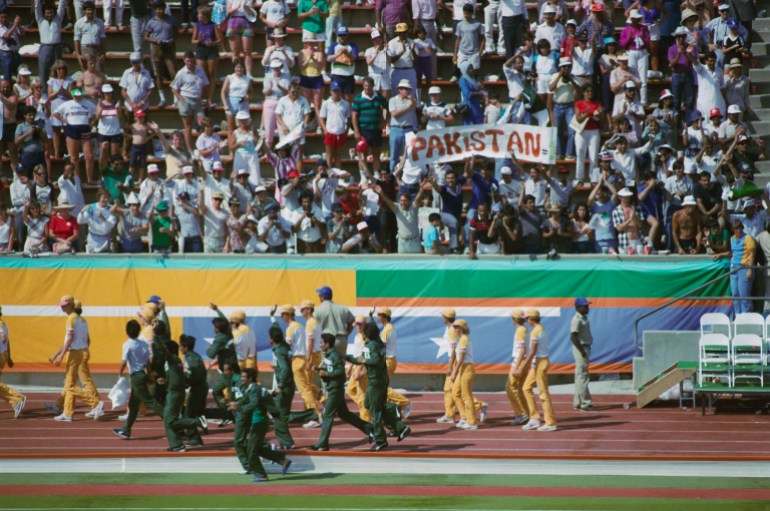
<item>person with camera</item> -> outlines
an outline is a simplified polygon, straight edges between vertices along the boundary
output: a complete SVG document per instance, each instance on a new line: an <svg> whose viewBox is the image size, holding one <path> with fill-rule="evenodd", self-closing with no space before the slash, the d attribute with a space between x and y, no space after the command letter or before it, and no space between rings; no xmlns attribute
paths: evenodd
<svg viewBox="0 0 770 511"><path fill-rule="evenodd" d="M40 120L35 120L36 110L34 107L26 107L22 106L23 111L24 121L17 126L15 132L15 145L20 148L20 164L29 175L38 164L46 167L45 152L45 142L47 138L44 121Z"/></svg>
<svg viewBox="0 0 770 511"><path fill-rule="evenodd" d="M325 232L325 225L323 221L323 215L320 209L314 203L314 198L313 193L309 190L303 190L300 195L300 210L291 212L289 220L292 224L292 230L297 236L297 253L301 254L312 253L322 253L325 244L323 240Z"/></svg>
<svg viewBox="0 0 770 511"><path fill-rule="evenodd" d="M287 253L287 248L286 241L291 235L293 228L292 224L280 215L280 206L276 203L271 203L264 208L265 216L261 218L257 226L258 232L258 241L266 243L268 247L266 253L283 254Z"/></svg>

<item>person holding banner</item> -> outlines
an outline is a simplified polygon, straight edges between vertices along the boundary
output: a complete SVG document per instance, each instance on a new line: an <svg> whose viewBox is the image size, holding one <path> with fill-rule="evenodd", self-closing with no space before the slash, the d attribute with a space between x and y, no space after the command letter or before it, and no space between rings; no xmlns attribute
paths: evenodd
<svg viewBox="0 0 770 511"><path fill-rule="evenodd" d="M398 94L390 98L389 102L390 124L390 171L394 172L398 161L398 157L405 152L405 142L406 134L414 132L418 126L417 119L417 110L418 104L416 99L412 94L412 86L408 79L402 79L398 84Z"/></svg>

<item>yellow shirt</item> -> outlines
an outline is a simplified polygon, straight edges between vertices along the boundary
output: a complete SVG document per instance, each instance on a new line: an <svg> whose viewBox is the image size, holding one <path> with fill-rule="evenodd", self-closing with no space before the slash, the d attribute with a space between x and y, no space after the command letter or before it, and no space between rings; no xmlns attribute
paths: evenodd
<svg viewBox="0 0 770 511"><path fill-rule="evenodd" d="M525 325L521 325L516 327L514 338L513 348L512 355L514 361L516 361L525 355L526 351L527 329Z"/></svg>
<svg viewBox="0 0 770 511"><path fill-rule="evenodd" d="M458 358L459 359L460 354L464 353L463 364L473 364L473 359L469 336L464 334L459 338L459 340L457 344Z"/></svg>
<svg viewBox="0 0 770 511"><path fill-rule="evenodd" d="M312 341L312 346L313 352L317 352L321 351L321 346L320 348L322 330L318 321L314 317L308 318L306 323L305 330L306 338Z"/></svg>
<svg viewBox="0 0 770 511"><path fill-rule="evenodd" d="M397 335L392 323L388 323L388 324L384 326L381 332L381 338L383 342L386 346L386 358L395 358L396 356Z"/></svg>
<svg viewBox="0 0 770 511"><path fill-rule="evenodd" d="M532 329L530 336L530 351L532 348L532 343L537 341L537 347L535 355L535 358L546 358L549 356L548 351L548 342L546 334L542 325L538 324Z"/></svg>
<svg viewBox="0 0 770 511"><path fill-rule="evenodd" d="M235 351L238 359L243 360L255 358L257 357L257 342L256 335L252 329L245 324L241 324L237 328L232 330Z"/></svg>
<svg viewBox="0 0 770 511"><path fill-rule="evenodd" d="M291 346L292 356L307 356L306 337L305 331L297 321L291 321L287 327L285 334L287 343Z"/></svg>
<svg viewBox="0 0 770 511"><path fill-rule="evenodd" d="M141 332L140 337L149 343L151 343L154 339L154 331L152 326L150 325L146 325L148 326L143 327Z"/></svg>
<svg viewBox="0 0 770 511"><path fill-rule="evenodd" d="M67 318L66 324L65 345L69 335L71 334L73 339L69 350L79 350L88 349L88 325L76 312L72 312Z"/></svg>

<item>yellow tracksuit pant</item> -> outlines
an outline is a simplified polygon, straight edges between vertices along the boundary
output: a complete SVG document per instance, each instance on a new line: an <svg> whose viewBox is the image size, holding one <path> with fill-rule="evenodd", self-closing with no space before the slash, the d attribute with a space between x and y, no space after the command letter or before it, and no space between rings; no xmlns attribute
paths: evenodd
<svg viewBox="0 0 770 511"><path fill-rule="evenodd" d="M6 400L13 408L24 398L24 396L11 387L5 384L0 379L0 399ZM0 353L0 378L2 375L2 371L7 363L7 353Z"/></svg>
<svg viewBox="0 0 770 511"><path fill-rule="evenodd" d="M463 364L460 368L453 384L453 392L455 403L460 414L461 419L465 420L469 425L475 425L477 421L476 401L473 395L473 381L475 377L475 371L472 364Z"/></svg>
<svg viewBox="0 0 770 511"><path fill-rule="evenodd" d="M66 372L64 384L64 391L63 414L72 418L74 411L76 398L80 398L83 402L91 408L96 407L100 401L98 392L92 378L88 364L90 353L86 348L82 350L70 350L67 355ZM77 385L78 379L83 387Z"/></svg>
<svg viewBox="0 0 770 511"><path fill-rule="evenodd" d="M363 368L354 368L347 385L347 392L351 399L359 407L359 417L366 422L371 422L371 414L364 404L366 391L368 384L368 379ZM361 374L360 378L356 378L357 371Z"/></svg>
<svg viewBox="0 0 770 511"><path fill-rule="evenodd" d="M514 416L529 415L529 409L523 391L523 383L528 373L525 373L518 377L509 375L505 389L514 414Z"/></svg>
<svg viewBox="0 0 770 511"><path fill-rule="evenodd" d="M549 358L536 358L534 368L530 369L524 381L523 390L529 412L530 419L539 421L541 417L538 411L533 390L537 385L539 397L545 418L545 425L556 425L548 384L548 370L550 363Z"/></svg>
<svg viewBox="0 0 770 511"><path fill-rule="evenodd" d="M314 395L311 380L311 376L308 370L309 367L307 357L303 356L296 356L291 358L292 370L297 390L305 404L305 409L315 409L318 414L319 410L317 400L317 392Z"/></svg>
<svg viewBox="0 0 770 511"><path fill-rule="evenodd" d="M390 387L388 387L387 396L387 400L395 404L401 408L406 407L410 401L401 394L395 391ZM388 374L389 380L391 379L396 370L397 366L397 360L394 356L390 358L386 358L386 363Z"/></svg>

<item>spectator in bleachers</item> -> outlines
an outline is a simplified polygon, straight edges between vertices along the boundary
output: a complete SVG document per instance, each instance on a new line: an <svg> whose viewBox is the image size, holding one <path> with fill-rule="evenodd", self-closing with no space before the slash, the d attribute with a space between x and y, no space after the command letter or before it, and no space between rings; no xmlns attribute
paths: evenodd
<svg viewBox="0 0 770 511"><path fill-rule="evenodd" d="M56 254L70 253L74 253L78 252L78 226L76 218L71 214L76 206L60 200L58 204L54 207L54 213L49 222L48 228L50 239L52 243L52 252Z"/></svg>
<svg viewBox="0 0 770 511"><path fill-rule="evenodd" d="M38 26L40 41L40 46L38 52L38 71L41 82L47 84L51 68L56 60L60 60L62 56L61 33L63 25L63 20L67 4L67 0L59 0L58 6L54 12L53 3L46 3L45 8L43 5L43 0L34 0L35 18Z"/></svg>
<svg viewBox="0 0 770 511"><path fill-rule="evenodd" d="M395 38L396 26L401 23L406 24L412 22L413 17L412 8L412 2L409 0L377 0L375 4L375 24L381 33L385 33L389 39Z"/></svg>
<svg viewBox="0 0 770 511"><path fill-rule="evenodd" d="M572 217L572 228L573 232L572 245L572 253L581 254L595 253L594 232L590 222L591 218L586 204L580 203L574 209L574 213Z"/></svg>
<svg viewBox="0 0 770 511"><path fill-rule="evenodd" d="M537 54L533 58L533 70L536 77L536 91L540 98L548 107L550 122L552 126L555 123L552 115L552 109L553 95L549 88L550 81L552 77L558 70L558 65L557 54L555 50L552 53L552 48L550 42L546 39L542 39L537 41Z"/></svg>
<svg viewBox="0 0 770 511"><path fill-rule="evenodd" d="M561 48L562 42L565 37L565 30L563 25L556 21L557 10L550 2L544 4L541 12L544 21L538 27L535 33L535 41L539 42L544 39L549 41L550 47L553 51L557 51Z"/></svg>
<svg viewBox="0 0 770 511"><path fill-rule="evenodd" d="M146 46L144 38L144 30L147 22L149 21L151 12L149 7L149 3L145 0L128 0L130 5L130 26L132 42L133 52L138 53L142 55L146 54Z"/></svg>
<svg viewBox="0 0 770 511"><path fill-rule="evenodd" d="M160 170L157 164L149 164L147 171L147 178L141 182L139 195L140 203L140 208L145 215L149 216L150 212L155 205L162 200L171 200L171 195L164 181L160 177Z"/></svg>
<svg viewBox="0 0 770 511"><path fill-rule="evenodd" d="M603 172L598 179L588 198L588 206L591 211L591 218L590 225L594 233L595 247L597 253L616 253L618 249L616 234L612 218L612 214L616 205L618 204L618 197L617 192L611 181L607 177L607 173Z"/></svg>
<svg viewBox="0 0 770 511"><path fill-rule="evenodd" d="M414 39L415 47L414 51L417 58L415 69L417 74L418 88L421 97L422 86L430 88L432 81L436 76L433 65L436 59L437 47L433 39L429 38L426 30L421 25L414 28L416 38Z"/></svg>
<svg viewBox="0 0 770 511"><path fill-rule="evenodd" d="M36 110L32 107L27 107L22 105L18 107L21 111L24 121L16 126L14 136L14 142L15 146L20 148L20 164L28 173L38 165L43 165L47 170L45 155L45 141L47 138L44 125L43 123L39 123L35 120Z"/></svg>
<svg viewBox="0 0 770 511"><path fill-rule="evenodd" d="M263 91L265 98L263 103L262 120L262 128L264 131L264 142L266 150L272 147L274 143L277 124L275 114L275 110L281 97L288 93L290 85L289 79L282 75L282 71L283 63L279 60L275 60L270 63L270 72L266 74L263 83ZM233 127L234 125L234 116L228 113L228 124L232 116ZM248 96L241 102L246 101L248 106ZM228 95L233 96L234 94L228 90ZM234 101L236 97L227 100ZM225 89L223 88L223 97L225 94Z"/></svg>
<svg viewBox="0 0 770 511"><path fill-rule="evenodd" d="M0 254L7 254L13 251L15 237L15 230L14 219L9 214L6 204L0 202Z"/></svg>
<svg viewBox="0 0 770 511"><path fill-rule="evenodd" d="M66 64L63 60L58 60L51 69L51 77L48 83L48 95L51 105L51 120L54 134L53 138L54 158L60 158L62 154L60 146L62 128L66 123L54 115L57 109L71 98L70 90L75 81L68 75L68 70Z"/></svg>
<svg viewBox="0 0 770 511"><path fill-rule="evenodd" d="M399 203L395 204L383 191L381 185L375 185L373 188L379 195L386 206L395 214L398 225L398 254L409 254L420 253L422 249L420 241L418 209L424 190L422 186L412 202L407 194L399 194Z"/></svg>
<svg viewBox="0 0 770 511"><path fill-rule="evenodd" d="M550 188L549 195L551 205L557 206L562 209L569 208L573 192L573 182L568 179L569 175L569 169L565 166L559 166L557 170L558 178L552 177L550 166L546 172L547 182Z"/></svg>
<svg viewBox="0 0 770 511"><path fill-rule="evenodd" d="M153 253L158 253L169 254L177 237L176 227L170 216L168 204L164 199L153 206L149 215L149 224L152 233L150 251Z"/></svg>
<svg viewBox="0 0 770 511"><path fill-rule="evenodd" d="M373 90L383 95L386 99L390 97L391 89L391 83L390 79L391 69L386 47L381 34L378 29L373 29L371 33L372 47L368 48L364 54L368 69L368 76L374 80Z"/></svg>
<svg viewBox="0 0 770 511"><path fill-rule="evenodd" d="M463 61L459 66L461 76L458 82L462 97L462 103L468 107L463 115L463 125L483 124L483 118L482 99L486 97L483 88L483 83L478 80L478 71L470 61Z"/></svg>
<svg viewBox="0 0 770 511"><path fill-rule="evenodd" d="M266 49L262 60L262 64L265 68L265 72L267 72L270 64L275 60L279 60L282 64L282 76L289 77L296 62L295 50L285 43L286 33L285 29L281 28L277 28L272 31L272 36L273 44L269 45Z"/></svg>
<svg viewBox="0 0 770 511"><path fill-rule="evenodd" d="M720 68L725 66L729 61L724 60L724 54L722 50L723 43L729 32L728 23L730 19L730 3L722 3L717 7L718 16L707 23L703 31L706 38L709 51L715 52L717 59L717 63ZM737 31L744 39L748 39L749 34L745 27L740 26Z"/></svg>
<svg viewBox="0 0 770 511"><path fill-rule="evenodd" d="M331 208L332 214L332 218L328 220L326 227L327 234L326 253L340 253L345 242L353 236L355 226L351 226L344 217L342 206L336 202Z"/></svg>
<svg viewBox="0 0 770 511"><path fill-rule="evenodd" d="M259 137L257 129L251 126L251 117L249 111L239 111L236 115L237 128L229 137L228 141L230 152L233 156L233 169L240 175L240 171L245 171L248 176L248 181L253 187L261 183L261 177L259 159L259 155L257 144Z"/></svg>
<svg viewBox="0 0 770 511"><path fill-rule="evenodd" d="M518 205L522 229L522 239L524 247L524 253L531 255L543 253L543 243L541 226L544 220L541 210L536 207L535 202L535 198L531 195L521 193Z"/></svg>
<svg viewBox="0 0 770 511"><path fill-rule="evenodd" d="M23 219L26 230L26 236L23 248L24 252L28 254L36 254L49 251L47 241L49 234L49 222L48 218L42 214L41 205L34 201L25 204L23 211Z"/></svg>
<svg viewBox="0 0 770 511"><path fill-rule="evenodd" d="M99 168L106 166L111 155L121 155L123 143L123 114L124 108L120 101L116 99L112 85L107 83L101 86L101 90L103 97L97 104L95 120L98 121L97 132L100 153L99 158Z"/></svg>
<svg viewBox="0 0 770 511"><path fill-rule="evenodd" d="M300 73L300 86L303 95L309 103L312 103L315 111L319 111L321 106L324 84L323 74L326 66L325 53L320 49L323 45L323 41L317 40L315 35L311 33L303 33L303 50L299 53L298 60L298 65Z"/></svg>
<svg viewBox="0 0 770 511"><path fill-rule="evenodd" d="M408 79L402 79L397 85L398 94L390 98L388 105L388 109L390 116L390 132L389 137L390 171L394 172L399 158L404 152L406 146L405 142L406 134L414 132L418 128L417 115L417 109L418 105L417 100L413 94L413 89Z"/></svg>
<svg viewBox="0 0 770 511"><path fill-rule="evenodd" d="M344 96L347 103L352 102L354 96L355 86L355 63L359 53L358 46L354 43L349 41L349 32L347 27L341 26L337 30L337 41L329 43L327 54L327 61L331 63L331 84L338 84L340 93Z"/></svg>
<svg viewBox="0 0 770 511"><path fill-rule="evenodd" d="M11 205L10 212L13 218L15 236L19 247L23 246L25 238L25 233L23 219L23 213L25 204L29 202L32 196L29 184L29 178L22 167L16 167L14 174L14 178L10 185L10 191Z"/></svg>
<svg viewBox="0 0 770 511"><path fill-rule="evenodd" d="M586 16L576 31L576 36L585 35L597 51L603 49L607 43L607 38L614 40L615 29L612 23L607 17L605 4L600 1L597 1L591 4L591 11L590 15Z"/></svg>
<svg viewBox="0 0 770 511"><path fill-rule="evenodd" d="M128 209L118 206L115 210L115 214L120 217L120 222L118 228L120 245L123 253L140 253L144 252L144 247L142 241L142 236L146 235L149 231L149 221L146 215L141 212L139 198L132 191L125 202Z"/></svg>
<svg viewBox="0 0 770 511"><path fill-rule="evenodd" d="M180 116L182 120L185 145L189 153L193 153L194 149L192 138L192 132L194 117L199 120L203 117L202 102L201 98L204 88L210 83L203 69L195 64L195 56L193 52L189 51L184 54L184 66L175 76L170 86L172 92L176 98Z"/></svg>
<svg viewBox="0 0 770 511"><path fill-rule="evenodd" d="M612 73L619 64L618 62L617 43L614 37L608 37L605 41L605 50L596 61L598 66L601 89L601 99L602 105L606 113L608 122L610 120L610 116L614 106L614 93L612 83Z"/></svg>
<svg viewBox="0 0 770 511"><path fill-rule="evenodd" d="M75 86L83 91L84 95L83 101L90 104L95 109L101 96L101 89L102 85L107 83L107 76L96 68L96 59L92 54L84 58L86 64L86 68L75 81Z"/></svg>
<svg viewBox="0 0 770 511"><path fill-rule="evenodd" d="M505 56L509 59L514 56L519 47L523 44L527 26L528 16L525 0L500 0L501 20L500 30L502 31L505 48Z"/></svg>
<svg viewBox="0 0 770 511"><path fill-rule="evenodd" d="M589 181L588 170L596 167L600 143L600 129L604 111L600 102L594 99L594 90L593 85L589 84L582 91L582 99L575 102L575 113L576 121L581 125L582 129L575 133L575 142L577 163L576 168L576 179L580 185ZM588 156L588 167L585 161Z"/></svg>
<svg viewBox="0 0 770 511"><path fill-rule="evenodd" d="M669 17L669 13L661 0L638 0L629 6L626 12L627 17L635 8L642 17L642 21L649 31L649 53L650 69L653 73L652 77L657 76L660 70L659 63L659 58L661 34L661 25Z"/></svg>
<svg viewBox="0 0 770 511"><path fill-rule="evenodd" d="M204 235L203 244L205 253L223 253L227 239L227 222L229 215L222 206L225 196L221 191L212 191L210 197L210 202L206 201L209 191L205 189L201 191L201 199L199 205L199 214L203 217L204 229Z"/></svg>
<svg viewBox="0 0 770 511"><path fill-rule="evenodd" d="M117 208L117 202L111 208L109 205L110 193L106 189L102 188L97 191L97 202L85 207L78 216L78 224L88 226L88 234L86 246L86 253L91 254L108 253L112 251L111 242L113 232L117 224L117 220L114 214L114 208Z"/></svg>
<svg viewBox="0 0 770 511"><path fill-rule="evenodd" d="M499 254L501 250L497 231L499 227L500 214L490 215L490 210L489 203L479 203L476 213L469 221L468 254L470 260L477 259L477 254Z"/></svg>
<svg viewBox="0 0 770 511"><path fill-rule="evenodd" d="M199 208L192 203L188 192L181 192L177 197L175 211L177 220L179 224L179 249L181 253L204 253L204 248L200 220L202 215Z"/></svg>
<svg viewBox="0 0 770 511"><path fill-rule="evenodd" d="M76 13L77 21L74 27L74 48L81 70L85 71L86 67L85 57L92 56L95 58L95 65L97 70L101 71L106 51L106 32L104 26L104 22L100 19L95 17L95 4L90 0L82 3L83 17ZM2 16L0 13L0 24L5 25ZM2 44L0 44L0 50L4 49ZM76 8L80 2L75 2Z"/></svg>
<svg viewBox="0 0 770 511"><path fill-rule="evenodd" d="M687 118L695 105L693 70L693 66L697 61L698 55L694 45L685 43L689 32L683 27L679 27L674 33L676 43L668 48L668 58L669 66L672 72L672 89L674 97L674 108L678 113L683 104L685 108Z"/></svg>
<svg viewBox="0 0 770 511"><path fill-rule="evenodd" d="M259 18L266 28L266 44L268 48L274 44L274 33L275 29L285 30L290 12L289 4L283 0L267 0L261 4L259 12Z"/></svg>
<svg viewBox="0 0 770 511"><path fill-rule="evenodd" d="M744 75L742 65L740 59L732 59L727 67L728 75L724 80L726 101L727 105L736 105L749 116L753 114L750 105L749 97L750 91L750 81L748 77Z"/></svg>
<svg viewBox="0 0 770 511"><path fill-rule="evenodd" d="M649 62L650 32L646 25L642 24L643 15L636 9L632 9L629 14L629 20L630 24L621 31L619 45L627 51L629 58L628 64L631 69L634 69L641 82L641 102L648 105L647 89Z"/></svg>
<svg viewBox="0 0 770 511"><path fill-rule="evenodd" d="M475 70L480 69L481 65L481 55L485 46L484 28L480 23L474 20L474 7L470 4L466 3L463 7L463 19L456 24L455 31L455 42L453 52L453 62L457 67L461 69L464 62L469 62Z"/></svg>
<svg viewBox="0 0 770 511"><path fill-rule="evenodd" d="M693 194L698 206L700 213L705 217L703 221L708 221L708 218L717 219L719 213L722 208L722 186L711 181L711 176L707 171L703 171L698 174L699 182L693 186Z"/></svg>
<svg viewBox="0 0 770 511"><path fill-rule="evenodd" d="M585 87L590 84L594 83L593 74L594 74L596 54L593 47L589 42L585 34L575 37L576 43L571 51L572 67L572 75L575 80L581 87Z"/></svg>
<svg viewBox="0 0 770 511"><path fill-rule="evenodd" d="M280 206L274 202L266 206L264 210L266 215L259 220L258 227L258 240L267 244L266 252L276 254L283 254L287 253L287 239L291 236L292 230L292 224L280 214Z"/></svg>
<svg viewBox="0 0 770 511"><path fill-rule="evenodd" d="M395 28L396 37L390 39L387 45L387 54L388 60L391 65L391 73L390 77L391 87L391 94L395 96L398 92L398 84L403 80L409 80L411 91L416 91L418 86L416 72L414 68L415 60L414 48L415 46L414 41L408 37L408 27L406 23L398 23Z"/></svg>
<svg viewBox="0 0 770 511"><path fill-rule="evenodd" d="M708 113L711 108L717 108L722 111L726 109L724 89L724 80L722 67L716 67L716 55L712 52L708 52L705 56L703 65L698 62L693 65L698 79L698 94L696 103L696 107L704 119L708 118Z"/></svg>
<svg viewBox="0 0 770 511"><path fill-rule="evenodd" d="M575 160L575 131L569 126L575 114L574 108L575 98L575 89L577 85L574 81L571 74L572 59L563 56L559 61L559 69L551 78L548 85L548 89L553 98L553 123L557 131L557 159L564 159Z"/></svg>
<svg viewBox="0 0 770 511"><path fill-rule="evenodd" d="M621 175L626 186L631 187L635 186L639 179L639 170L636 157L636 151L632 148L628 147L628 141L623 135L616 136L615 149L610 151L613 157L612 167L614 171Z"/></svg>
<svg viewBox="0 0 770 511"><path fill-rule="evenodd" d="M333 81L330 86L331 96L329 99L325 100L318 115L319 123L324 133L324 143L326 147L326 157L329 167L338 169L341 165L341 151L347 139L348 125L352 112L349 102L340 96L344 91L339 83Z"/></svg>
<svg viewBox="0 0 770 511"><path fill-rule="evenodd" d="M313 37L312 40L320 42L320 49L323 53L324 43L326 39L325 32L326 19L330 16L329 8L329 4L327 0L300 0L298 4L297 16L302 22L303 41L306 36Z"/></svg>
<svg viewBox="0 0 770 511"><path fill-rule="evenodd" d="M241 220L241 203L237 196L232 196L228 203L229 209L229 214L225 222L227 234L223 253L245 253L245 245L243 237L243 226Z"/></svg>
<svg viewBox="0 0 770 511"><path fill-rule="evenodd" d="M227 0L226 4L227 20L226 38L227 36L231 53L231 58L233 62L237 59L242 59L245 64L246 75L254 76L252 72L252 64L253 60L252 51L252 41L254 34L254 28L253 21L256 21L256 15L249 1L241 0Z"/></svg>
<svg viewBox="0 0 770 511"><path fill-rule="evenodd" d="M613 226L618 234L618 251L623 254L627 253L629 254L638 253L644 244L644 236L642 229L644 222L644 213L640 205L634 201L634 193L628 188L623 188L618 193L620 204L612 211L612 220Z"/></svg>
<svg viewBox="0 0 770 511"><path fill-rule="evenodd" d="M45 167L42 165L38 165L33 168L33 179L31 183L32 195L33 201L40 205L42 214L49 217L53 214L53 209L54 189L48 181L46 175Z"/></svg>
<svg viewBox="0 0 770 511"><path fill-rule="evenodd" d="M213 101L217 78L216 73L219 60L219 46L223 45L224 39L218 25L211 21L211 8L207 6L193 7L198 10L197 15L198 20L194 25L192 35L192 44L195 45L196 65L203 68L209 81L209 84L206 89L205 97L208 101L209 105L214 106ZM186 6L188 0L183 0L183 7ZM193 0L193 5L197 4L197 0ZM222 104L226 107L226 102Z"/></svg>
<svg viewBox="0 0 770 511"><path fill-rule="evenodd" d="M79 176L80 163L81 159L78 155L82 152L84 156L87 182L90 186L96 183L93 173L93 150L90 141L92 137L90 124L95 114L95 109L91 104L83 102L83 92L75 87L72 91L72 100L67 101L58 106L52 114L64 125L68 153L70 158L70 162L74 165L76 172ZM0 93L2 90L2 82L0 82Z"/></svg>
<svg viewBox="0 0 770 511"><path fill-rule="evenodd" d="M175 200L178 202L180 193L186 193L190 202L193 207L197 208L200 194L200 182L195 178L193 166L189 165L183 167L181 171L182 177L178 176L174 179L170 179L166 182L169 189L170 189Z"/></svg>
<svg viewBox="0 0 770 511"><path fill-rule="evenodd" d="M682 209L673 214L671 232L673 249L680 255L695 254L701 251L702 239L702 226L700 217L696 212L696 202L694 198L688 195L684 199L682 203Z"/></svg>
<svg viewBox="0 0 770 511"><path fill-rule="evenodd" d="M537 19L538 24L543 24L546 20L544 9L547 6L551 6L552 9L555 9L555 20L560 23L565 24L569 17L569 8L564 0L538 0L537 4L538 20Z"/></svg>
<svg viewBox="0 0 770 511"><path fill-rule="evenodd" d="M610 84L614 95L612 115L617 115L616 110L623 99L630 95L626 91L631 87L629 82L633 82L633 88L638 89L641 85L641 81L636 70L629 67L629 55L626 53L618 55L617 60L618 65L612 71L610 77ZM636 91L634 91L634 96L636 96Z"/></svg>
<svg viewBox="0 0 770 511"><path fill-rule="evenodd" d="M325 246L326 225L324 220L322 211L314 203L314 198L313 193L309 190L303 190L300 195L300 209L292 212L289 221L292 225L292 229L297 237L297 253L302 254L323 253Z"/></svg>
<svg viewBox="0 0 770 511"><path fill-rule="evenodd" d="M718 141L724 148L735 138L736 134L741 134L747 131L747 125L739 119L741 119L742 110L738 105L730 104L727 109L727 119L721 123L718 132Z"/></svg>
<svg viewBox="0 0 770 511"><path fill-rule="evenodd" d="M664 182L658 180L653 171L646 171L644 177L638 188L637 197L643 212L644 216L643 218L647 225L647 245L645 248L645 253L650 253L655 248L659 246L663 233L664 221L665 195Z"/></svg>
<svg viewBox="0 0 770 511"><path fill-rule="evenodd" d="M137 52L130 54L129 59L131 63L131 67L123 72L119 84L122 90L122 95L131 114L139 110L146 112L149 108L149 100L151 91L155 86L149 71L142 66L142 55Z"/></svg>
<svg viewBox="0 0 770 511"><path fill-rule="evenodd" d="M80 179L75 175L73 166L69 163L64 166L62 174L57 180L57 184L59 191L59 199L75 206L71 213L77 216L84 206L85 202ZM106 184L106 178L103 173L103 180ZM121 157L121 163L123 162Z"/></svg>
<svg viewBox="0 0 770 511"><path fill-rule="evenodd" d="M247 214L250 205L254 197L252 185L248 182L249 176L249 172L247 168L242 168L233 172L233 177L230 181L231 187L231 199L228 203L231 207L234 199L238 201L238 216Z"/></svg>
<svg viewBox="0 0 770 511"><path fill-rule="evenodd" d="M201 132L196 140L195 146L200 156L200 161L206 171L210 172L213 165L214 161L220 161L220 156L219 151L224 145L219 135L213 131L213 127L209 118L204 118L200 120Z"/></svg>

